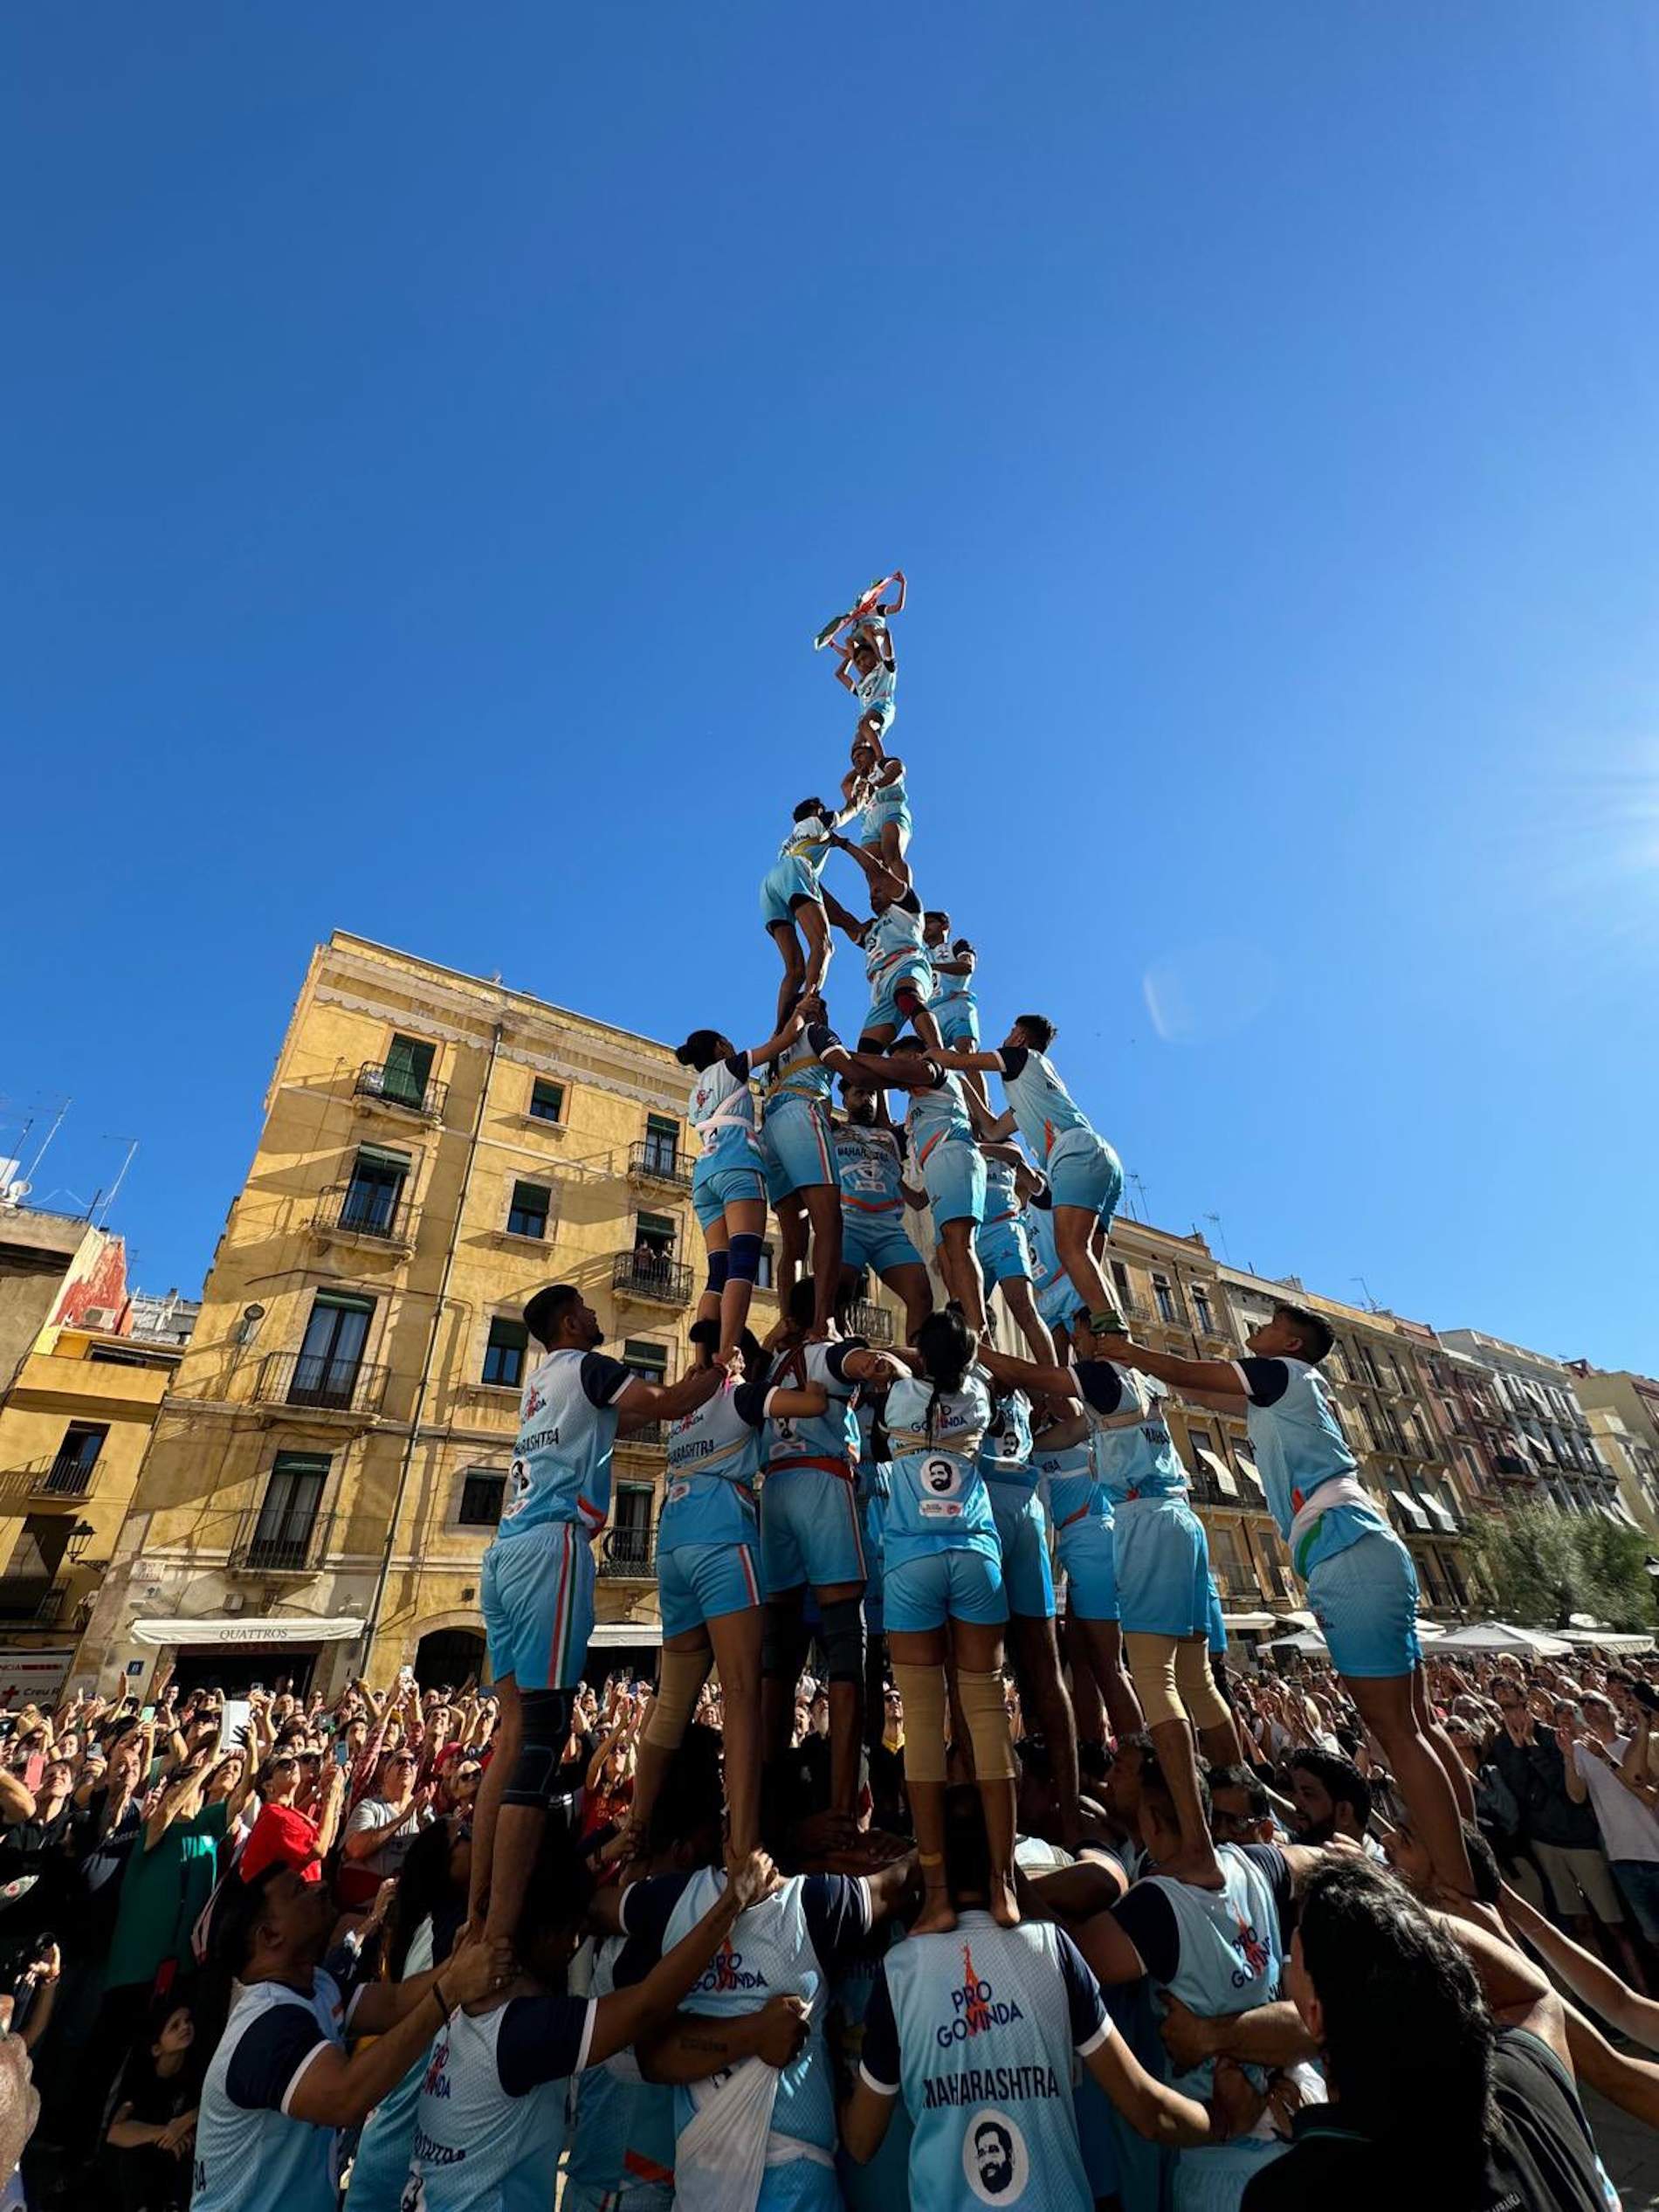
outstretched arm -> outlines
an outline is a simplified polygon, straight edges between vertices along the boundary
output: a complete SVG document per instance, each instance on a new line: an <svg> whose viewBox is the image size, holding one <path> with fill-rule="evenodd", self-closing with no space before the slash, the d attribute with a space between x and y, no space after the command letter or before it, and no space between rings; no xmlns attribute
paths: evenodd
<svg viewBox="0 0 1659 2212"><path fill-rule="evenodd" d="M906 885L885 866L876 849L856 845L837 835L830 841L839 849L850 854L861 868L873 886L890 887L895 894L902 892Z"/></svg>
<svg viewBox="0 0 1659 2212"><path fill-rule="evenodd" d="M861 943L871 925L869 919L861 920L842 904L827 887L821 887L826 913L830 922L856 943ZM843 850L855 850L838 838L835 841L843 845Z"/></svg>
<svg viewBox="0 0 1659 2212"><path fill-rule="evenodd" d="M1098 1340L1102 1354L1119 1364L1148 1374L1184 1395L1200 1391L1210 1397L1230 1400L1229 1410L1240 1410L1249 1402L1235 1365L1229 1361L1190 1360L1143 1347L1126 1337L1105 1336Z"/></svg>
<svg viewBox="0 0 1659 2212"><path fill-rule="evenodd" d="M1041 1364L1002 1352L987 1339L980 1344L977 1357L996 1381L1025 1390L1029 1395L1060 1398L1082 1399L1082 1384L1075 1368Z"/></svg>
<svg viewBox="0 0 1659 2212"><path fill-rule="evenodd" d="M726 1378L723 1370L714 1365L706 1368L691 1368L672 1385L654 1384L635 1378L615 1402L626 1428L644 1422L677 1420L703 1406L723 1385Z"/></svg>
<svg viewBox="0 0 1659 2212"><path fill-rule="evenodd" d="M1659 2050L1659 2003L1635 1992L1607 1966L1557 1928L1506 1884L1500 1893L1500 1911L1511 1931L1532 1947L1575 1995L1613 2026L1650 2050Z"/></svg>
<svg viewBox="0 0 1659 2212"><path fill-rule="evenodd" d="M796 1011L792 1013L774 1034L760 1045L751 1048L746 1056L753 1066L757 1066L776 1056L797 1038L804 1024L802 1016Z"/></svg>

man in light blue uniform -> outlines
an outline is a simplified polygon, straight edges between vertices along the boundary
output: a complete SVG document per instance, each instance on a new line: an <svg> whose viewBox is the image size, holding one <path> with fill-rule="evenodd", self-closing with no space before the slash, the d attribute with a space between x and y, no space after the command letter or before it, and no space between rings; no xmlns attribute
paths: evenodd
<svg viewBox="0 0 1659 2212"><path fill-rule="evenodd" d="M1022 1212L1022 1223L1032 1258L1032 1279L1038 1315L1054 1343L1056 1359L1063 1364L1070 1353L1071 1321L1080 1303L1056 1247L1051 1198L1045 1184L1033 1193Z"/></svg>
<svg viewBox="0 0 1659 2212"><path fill-rule="evenodd" d="M858 1080L909 1092L911 1099L905 1123L908 1158L926 1186L947 1286L977 1335L986 1333L983 1281L973 1239L985 1212L986 1171L960 1080L940 1067L936 1055L926 1058L914 1038L895 1038L884 1057L859 1052L853 1062Z"/></svg>
<svg viewBox="0 0 1659 2212"><path fill-rule="evenodd" d="M1122 1664L1119 1612L1111 1509L1094 1468L1090 1423L1081 1407L1077 1413L1052 1423L1034 1438L1032 1461L1055 1537L1057 1563L1066 1578L1068 1615L1073 1636L1081 1639L1101 1692L1113 1733L1120 1738L1137 1732L1142 1717Z"/></svg>
<svg viewBox="0 0 1659 2212"><path fill-rule="evenodd" d="M924 915L924 939L937 982L933 1007L945 1044L974 1051L980 1044L980 1025L977 999L973 982L977 957L973 945L965 938L950 939L950 915L943 910L928 910Z"/></svg>
<svg viewBox="0 0 1659 2212"><path fill-rule="evenodd" d="M515 1939L523 1968L508 1987L451 2014L434 2043L421 2093L405 2206L411 2212L547 2212L554 2199L571 2102L571 2079L667 2027L677 2008L729 1934L743 1905L775 1880L769 1862L757 1855L742 1863L729 1890L677 1932L679 1939L644 1979L603 1995L579 1998L565 1993L566 1969L589 1902L591 1886L570 1839L554 1830L541 1857ZM725 2057L711 2051L706 2061L712 2071Z"/></svg>
<svg viewBox="0 0 1659 2212"><path fill-rule="evenodd" d="M445 1962L442 1993L430 1973L359 1988L348 2006L338 1984L321 1967L336 1913L329 1887L276 1863L249 1881L231 1879L215 1905L211 1940L215 1965L242 1988L208 2068L200 2100L194 2153L192 2212L335 2212L341 2130L356 2127L414 2065L441 2024L449 2002L478 1999L499 1977L492 1950L475 1944ZM348 2023L355 2033L377 2038L348 2058L344 2047Z"/></svg>
<svg viewBox="0 0 1659 2212"><path fill-rule="evenodd" d="M880 2147L900 2096L912 2122L908 2200L918 2208L1006 2205L1027 2212L1092 2212L1093 2200L1080 2146L1072 2083L1074 2054L1138 2131L1173 2144L1205 2141L1213 2125L1205 2105L1162 2085L1142 2068L1113 2030L1098 1985L1070 1938L1050 1921L1033 1918L1004 1928L984 1908L991 1889L990 1852L974 1792L959 1788L947 1799L946 1850L950 1893L960 1917L953 1932L909 1937L884 1959L867 2013L857 2077L842 2117L843 2140L852 2159L870 2160Z"/></svg>
<svg viewBox="0 0 1659 2212"><path fill-rule="evenodd" d="M1375 1508L1360 1482L1319 1366L1334 1342L1331 1329L1319 1313L1283 1303L1247 1340L1250 1356L1240 1361L1187 1360L1150 1350L1120 1338L1103 1347L1114 1362L1153 1375L1177 1392L1245 1416L1251 1449L1274 1519L1289 1547L1338 1671L1382 1749L1431 1855L1438 1880L1468 1896L1474 1889L1460 1822L1473 1814L1467 1775L1454 1746L1439 1733L1428 1698L1416 1629L1417 1582L1409 1554Z"/></svg>
<svg viewBox="0 0 1659 2212"><path fill-rule="evenodd" d="M823 2032L830 1983L854 1960L873 1927L891 1912L912 1870L906 1858L871 1877L796 1876L742 1914L685 2000L685 2010L720 2022L744 2019L781 1995L799 1998L807 2007L808 2035L797 2056L769 2083L745 2065L676 2091L676 2206L682 2212L714 2212L734 2204L754 2203L758 2212L841 2212L834 2165L836 2140L832 2074ZM630 1885L620 1900L620 1925L630 1940L616 1970L619 1985L643 1970L724 1893L726 1877L717 1868L664 1877Z"/></svg>
<svg viewBox="0 0 1659 2212"><path fill-rule="evenodd" d="M997 1072L1002 1079L1008 1110L984 1133L994 1140L1003 1140L1016 1129L1050 1185L1057 1251L1095 1334L1122 1325L1100 1265L1107 1230L1123 1191L1123 1172L1117 1153L1092 1127L1045 1055L1057 1030L1049 1017L1029 1013L1018 1016L1001 1049L985 1052L953 1051L940 1056L943 1065Z"/></svg>
<svg viewBox="0 0 1659 2212"><path fill-rule="evenodd" d="M869 1052L888 1044L908 1021L930 1049L938 1048L940 1037L929 1004L933 990L933 975L924 938L923 912L917 894L873 852L835 838L836 847L852 854L869 880L872 913L861 920L826 891L825 904L830 920L863 950L871 1001L858 1042L861 1051Z"/></svg>
<svg viewBox="0 0 1659 2212"><path fill-rule="evenodd" d="M886 1382L901 1371L895 1361L857 1338L833 1343L809 1339L813 1311L810 1285L797 1283L787 1308L787 1327L774 1346L771 1386L798 1389L816 1383L825 1394L826 1409L817 1416L771 1419L766 1431L766 1475L761 1501L762 1569L767 1601L762 1691L764 1742L768 1757L788 1751L794 1716L795 1697L808 1646L804 1602L809 1587L816 1598L830 1686L832 1809L850 1819L857 1795L865 1661L862 1605L866 1574L857 1480L860 1435L854 1409L860 1384Z"/></svg>
<svg viewBox="0 0 1659 2212"><path fill-rule="evenodd" d="M871 1271L904 1302L905 1340L910 1342L933 1303L926 1269L905 1225L905 1208L926 1205L926 1192L912 1187L905 1178L904 1137L878 1113L879 1093L855 1076L842 1078L846 1120L834 1124L832 1140L842 1204L842 1306L855 1297L858 1275Z"/></svg>
<svg viewBox="0 0 1659 2212"><path fill-rule="evenodd" d="M810 1230L816 1332L827 1335L834 1324L842 1264L843 1208L828 1106L836 1077L852 1059L830 1025L822 999L809 995L798 1002L803 1032L767 1066L761 1140L768 1196L780 1224L781 1249L777 1288L786 1299L795 1282Z"/></svg>
<svg viewBox="0 0 1659 2212"><path fill-rule="evenodd" d="M609 1518L612 1447L620 1425L678 1419L712 1395L723 1379L719 1371L692 1372L671 1388L644 1382L597 1349L604 1334L577 1287L557 1284L538 1292L523 1310L527 1332L544 1352L522 1384L518 1437L498 1535L484 1556L479 1595L501 1718L499 1740L478 1800L470 1891L470 1915L483 1923L485 1892L491 1937L510 1940L568 1740L572 1695L581 1679L593 1622L594 1564L590 1545Z"/></svg>
<svg viewBox="0 0 1659 2212"><path fill-rule="evenodd" d="M1295 1885L1318 1860L1319 1853L1259 1844L1218 1846L1219 1886L1201 1886L1170 1871L1184 1851L1178 1814L1167 1778L1151 1753L1129 1751L1139 1762L1139 1823L1152 1871L1118 1903L1079 1931L1079 1947L1101 1981L1112 1986L1150 1978L1160 2009L1174 1998L1201 2020L1229 2018L1278 1998ZM1174 2212L1236 2212L1249 2181L1288 2147L1273 2136L1265 2113L1249 2133L1229 2142L1183 2149L1176 2161L1172 2199ZM1215 2093L1215 2062L1208 2059L1174 2076L1172 2091L1206 2102Z"/></svg>

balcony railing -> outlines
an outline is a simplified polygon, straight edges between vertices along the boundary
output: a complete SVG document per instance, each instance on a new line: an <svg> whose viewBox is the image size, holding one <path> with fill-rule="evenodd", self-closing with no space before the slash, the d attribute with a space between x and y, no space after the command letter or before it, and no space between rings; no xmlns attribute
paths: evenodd
<svg viewBox="0 0 1659 2212"><path fill-rule="evenodd" d="M43 1464L31 1481L30 1494L37 1498L84 1499L91 1490L98 1462L83 1460L78 1454L60 1452L51 1463Z"/></svg>
<svg viewBox="0 0 1659 2212"><path fill-rule="evenodd" d="M412 1203L406 1196L393 1196L385 1186L348 1183L330 1187L322 1193L313 1222L313 1229L326 1235L347 1237L390 1247L412 1245Z"/></svg>
<svg viewBox="0 0 1659 2212"><path fill-rule="evenodd" d="M612 1287L619 1295L642 1301L684 1306L692 1300L693 1284L692 1269L666 1257L637 1252L616 1253L613 1262Z"/></svg>
<svg viewBox="0 0 1659 2212"><path fill-rule="evenodd" d="M295 1511L274 1512L263 1506L250 1508L242 1515L227 1559L230 1571L273 1575L308 1575L320 1572L331 1546L335 1515L330 1511L307 1515Z"/></svg>
<svg viewBox="0 0 1659 2212"><path fill-rule="evenodd" d="M864 1337L872 1345L888 1345L893 1341L894 1330L892 1313L872 1301L864 1300L853 1303L848 1310L848 1322L850 1333Z"/></svg>
<svg viewBox="0 0 1659 2212"><path fill-rule="evenodd" d="M658 1420L638 1424L624 1433L619 1432L616 1439L616 1448L620 1451L637 1450L657 1453L665 1448L667 1424Z"/></svg>
<svg viewBox="0 0 1659 2212"><path fill-rule="evenodd" d="M651 1528L611 1527L601 1540L595 1562L595 1573L600 1579L652 1580L656 1573L656 1536Z"/></svg>
<svg viewBox="0 0 1659 2212"><path fill-rule="evenodd" d="M361 1065L354 1086L354 1097L399 1108L429 1121L441 1121L446 1103L448 1085L435 1079L418 1082L408 1070L392 1063L372 1063Z"/></svg>
<svg viewBox="0 0 1659 2212"><path fill-rule="evenodd" d="M253 1392L254 1402L268 1405L286 1405L299 1409L370 1416L379 1410L389 1372L383 1366L317 1354L279 1352L267 1354L260 1362Z"/></svg>
<svg viewBox="0 0 1659 2212"><path fill-rule="evenodd" d="M685 1150L671 1143L649 1137L634 1142L630 1147L628 1170L630 1179L670 1186L683 1190L691 1190L696 1160Z"/></svg>
<svg viewBox="0 0 1659 2212"><path fill-rule="evenodd" d="M67 1595L66 1587L54 1584L45 1576L0 1576L0 1620L46 1626L54 1625L61 1617Z"/></svg>

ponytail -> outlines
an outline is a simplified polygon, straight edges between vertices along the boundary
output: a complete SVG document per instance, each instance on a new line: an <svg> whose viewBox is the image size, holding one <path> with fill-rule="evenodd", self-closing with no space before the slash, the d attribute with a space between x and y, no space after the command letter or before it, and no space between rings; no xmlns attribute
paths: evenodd
<svg viewBox="0 0 1659 2212"><path fill-rule="evenodd" d="M934 1389L927 1408L925 1433L930 1444L934 1435L938 1398L941 1394L949 1395L961 1389L975 1349L974 1339L959 1306L953 1306L930 1313L916 1331L916 1346Z"/></svg>

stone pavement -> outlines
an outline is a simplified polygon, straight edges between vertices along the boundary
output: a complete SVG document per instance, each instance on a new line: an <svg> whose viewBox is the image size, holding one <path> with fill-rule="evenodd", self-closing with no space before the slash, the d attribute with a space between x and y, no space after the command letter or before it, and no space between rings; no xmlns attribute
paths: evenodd
<svg viewBox="0 0 1659 2212"><path fill-rule="evenodd" d="M1593 2091L1583 2091L1585 2107L1601 2158L1621 2195L1623 2212L1659 2212L1659 2133L1607 2103Z"/></svg>

